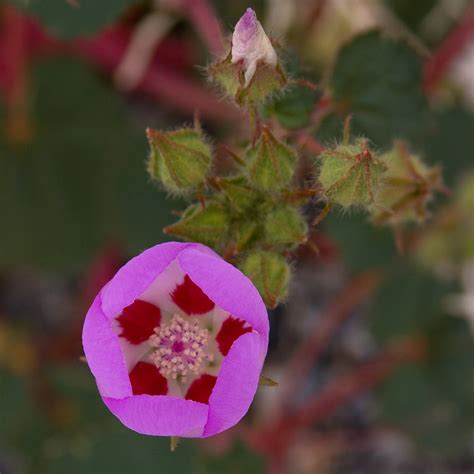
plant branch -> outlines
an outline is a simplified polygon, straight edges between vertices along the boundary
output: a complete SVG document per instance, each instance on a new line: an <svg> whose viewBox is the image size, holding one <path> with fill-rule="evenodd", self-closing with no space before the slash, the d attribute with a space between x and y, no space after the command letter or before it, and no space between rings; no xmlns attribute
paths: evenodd
<svg viewBox="0 0 474 474"><path fill-rule="evenodd" d="M474 35L474 3L467 10L456 26L444 40L438 48L425 64L424 69L424 88L426 92L431 92L436 85L443 76L448 68Z"/></svg>
<svg viewBox="0 0 474 474"><path fill-rule="evenodd" d="M340 327L350 315L354 309L372 293L381 281L380 272L370 271L358 275L353 278L334 300L332 304L327 308L322 317L315 321L312 331L294 353L287 367L285 376L281 382L281 403L286 404L296 395L315 361L319 359Z"/></svg>

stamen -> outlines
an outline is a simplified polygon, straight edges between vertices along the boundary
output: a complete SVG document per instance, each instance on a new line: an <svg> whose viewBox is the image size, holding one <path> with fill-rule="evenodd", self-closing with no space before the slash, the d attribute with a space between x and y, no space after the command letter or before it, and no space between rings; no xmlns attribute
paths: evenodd
<svg viewBox="0 0 474 474"><path fill-rule="evenodd" d="M150 356L152 361L164 377L175 379L179 376L181 381L186 382L188 375L198 375L204 361L213 361L213 356L208 354L205 350L207 345L209 331L200 327L199 323L196 321L190 323L186 321L180 316L175 313L169 325L154 328L155 333L149 339L149 344L155 349Z"/></svg>

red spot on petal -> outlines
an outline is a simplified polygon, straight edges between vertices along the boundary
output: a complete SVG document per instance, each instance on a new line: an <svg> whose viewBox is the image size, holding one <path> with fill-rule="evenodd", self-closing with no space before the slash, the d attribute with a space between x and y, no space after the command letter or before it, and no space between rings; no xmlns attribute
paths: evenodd
<svg viewBox="0 0 474 474"><path fill-rule="evenodd" d="M148 394L149 395L166 395L168 391L168 386L167 379L163 376L155 365L143 362L138 362L129 374L131 384L134 395Z"/></svg>
<svg viewBox="0 0 474 474"><path fill-rule="evenodd" d="M190 386L186 394L185 399L203 403L208 404L209 398L217 380L217 377L207 374L203 374L200 378L196 379Z"/></svg>
<svg viewBox="0 0 474 474"><path fill-rule="evenodd" d="M117 318L122 330L121 334L119 336L123 337L133 344L139 344L147 340L153 333L154 328L160 325L161 317L161 312L159 308L150 303L140 300L135 300L132 304L123 309L121 314Z"/></svg>
<svg viewBox="0 0 474 474"><path fill-rule="evenodd" d="M232 317L234 316L229 316L223 323L221 328L219 332L216 337L220 352L225 356L227 355L232 345L237 338L244 334L252 331L252 328L250 326L246 326L246 322L238 318Z"/></svg>
<svg viewBox="0 0 474 474"><path fill-rule="evenodd" d="M188 275L185 275L183 283L177 286L171 295L174 302L187 314L201 314L206 313L213 309L215 305L201 289L192 281Z"/></svg>

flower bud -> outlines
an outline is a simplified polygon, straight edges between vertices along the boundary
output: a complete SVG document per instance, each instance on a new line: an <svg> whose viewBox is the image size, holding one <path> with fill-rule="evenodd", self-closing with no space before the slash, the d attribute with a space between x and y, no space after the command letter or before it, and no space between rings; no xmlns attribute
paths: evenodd
<svg viewBox="0 0 474 474"><path fill-rule="evenodd" d="M265 242L270 245L283 245L296 246L304 242L306 239L308 228L304 219L298 209L292 206L284 206L273 210L267 214L264 225L265 233Z"/></svg>
<svg viewBox="0 0 474 474"><path fill-rule="evenodd" d="M231 62L234 64L243 61L245 76L245 88L249 85L251 80L255 74L259 63L266 64L272 67L277 66L277 54L256 15L252 9L248 8L245 13L236 24L232 38Z"/></svg>
<svg viewBox="0 0 474 474"><path fill-rule="evenodd" d="M296 153L289 147L281 141L277 140L269 130L265 128L258 143L247 151L247 167L248 179L254 187L262 191L277 191L287 185L293 176L297 157Z"/></svg>
<svg viewBox="0 0 474 474"><path fill-rule="evenodd" d="M286 297L288 289L288 285L290 277L290 268L287 262L280 254L266 251L257 251L247 255L247 257L243 260L239 266L243 273L250 278L259 291L267 307L274 308L278 305L280 301Z"/></svg>
<svg viewBox="0 0 474 474"><path fill-rule="evenodd" d="M243 106L255 105L263 102L274 93L281 90L287 83L287 79L283 70L279 64L276 51L257 18L254 11L249 8L236 24L233 35L231 48L227 55L214 63L208 69L209 77L221 86L226 95L230 96L238 105Z"/></svg>
<svg viewBox="0 0 474 474"><path fill-rule="evenodd" d="M193 191L198 186L204 184L211 166L212 158L210 146L204 141L201 131L197 129L186 128L175 131L164 132L146 129L151 151L148 164L150 176L163 184L167 191L179 194L183 194Z"/></svg>
<svg viewBox="0 0 474 474"><path fill-rule="evenodd" d="M398 225L410 222L423 222L428 215L427 206L436 189L440 189L442 185L441 172L439 167L429 167L418 157L410 153L404 144L399 142L389 151L381 156L381 160L386 164L387 170L384 175L381 184L375 197L375 204L371 209L372 219L375 224L383 224Z"/></svg>
<svg viewBox="0 0 474 474"><path fill-rule="evenodd" d="M215 247L223 243L228 232L229 228L229 217L225 208L218 203L214 202L208 202L204 208L199 204L195 204L188 207L179 221L165 228L164 232L169 235L177 236L185 240L200 242Z"/></svg>
<svg viewBox="0 0 474 474"><path fill-rule="evenodd" d="M239 213L243 213L244 212L254 205L258 198L257 193L252 189L250 187L243 176L231 176L233 177L215 178L215 184L223 193L233 209Z"/></svg>
<svg viewBox="0 0 474 474"><path fill-rule="evenodd" d="M383 162L374 156L373 152L368 149L366 140L360 139L354 143L340 144L333 148L328 148L320 155L321 165L319 180L328 199L344 207L357 206L367 206L373 203L375 194L380 184L381 177L386 168Z"/></svg>

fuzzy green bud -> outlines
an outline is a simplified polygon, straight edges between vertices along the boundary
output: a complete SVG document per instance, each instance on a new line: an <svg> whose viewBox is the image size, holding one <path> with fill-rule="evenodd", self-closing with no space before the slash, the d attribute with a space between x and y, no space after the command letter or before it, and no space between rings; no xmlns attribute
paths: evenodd
<svg viewBox="0 0 474 474"><path fill-rule="evenodd" d="M381 156L381 160L386 164L387 170L384 175L381 184L375 197L375 204L371 209L373 223L380 224L400 225L404 223L413 222L421 223L427 218L427 204L433 196L435 190L442 188L441 170L437 167L429 167L417 156L410 153L403 143L398 142L391 150Z"/></svg>
<svg viewBox="0 0 474 474"><path fill-rule="evenodd" d="M257 194L248 184L244 176L233 176L222 178L218 177L214 179L214 183L222 192L234 210L240 213L244 212L254 205L258 198Z"/></svg>
<svg viewBox="0 0 474 474"><path fill-rule="evenodd" d="M283 245L296 246L306 241L308 228L305 220L297 208L290 206L285 206L274 209L267 214L264 225L265 235L265 242L269 245Z"/></svg>
<svg viewBox="0 0 474 474"><path fill-rule="evenodd" d="M252 220L243 220L235 225L236 245L236 249L240 252L246 250L258 240L261 238L261 226L256 222Z"/></svg>
<svg viewBox="0 0 474 474"><path fill-rule="evenodd" d="M211 167L212 159L211 148L205 141L200 130L188 128L168 132L161 132L147 128L147 135L150 145L150 155L148 165L149 174L155 180L161 182L167 191L178 194L185 194L194 190L199 186L204 184Z"/></svg>
<svg viewBox="0 0 474 474"><path fill-rule="evenodd" d="M290 276L290 268L287 262L280 254L266 251L257 251L247 255L245 259L239 264L239 268L251 279L259 291L267 307L271 308L275 308L287 295Z"/></svg>
<svg viewBox="0 0 474 474"><path fill-rule="evenodd" d="M383 162L379 159L368 149L366 140L360 139L354 143L340 144L333 148L328 148L319 156L321 163L319 179L324 191L330 202L336 203L346 208L353 206L368 206L374 202L374 197L380 184L381 178L386 168Z"/></svg>
<svg viewBox="0 0 474 474"><path fill-rule="evenodd" d="M164 231L167 234L177 236L185 240L200 242L215 248L220 247L228 233L230 223L228 214L226 208L219 203L213 202L208 202L204 208L201 204L194 204L188 207L179 221L165 228Z"/></svg>
<svg viewBox="0 0 474 474"><path fill-rule="evenodd" d="M249 181L255 188L265 192L268 191L278 191L288 184L293 177L297 160L297 153L284 143L276 139L272 133L266 128L264 128L260 138L256 145L248 149L246 154L247 168L247 173Z"/></svg>

